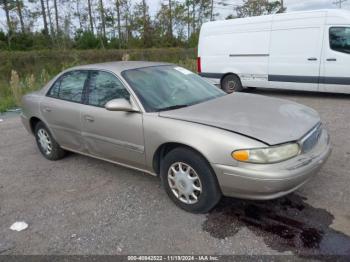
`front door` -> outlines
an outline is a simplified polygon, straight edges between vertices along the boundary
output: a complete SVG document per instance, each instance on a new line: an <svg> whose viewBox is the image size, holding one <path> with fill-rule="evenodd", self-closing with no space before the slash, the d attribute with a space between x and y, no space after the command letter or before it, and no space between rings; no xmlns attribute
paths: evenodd
<svg viewBox="0 0 350 262"><path fill-rule="evenodd" d="M337 26L326 28L325 45L323 58L322 75L320 85L320 91L329 92L350 93L350 26Z"/></svg>
<svg viewBox="0 0 350 262"><path fill-rule="evenodd" d="M84 86L87 80L88 72L86 71L71 71L61 76L53 85L45 97L40 104L40 110L45 122L60 146L77 151L83 151L84 147L81 132L80 112L83 99L83 92Z"/></svg>
<svg viewBox="0 0 350 262"><path fill-rule="evenodd" d="M105 104L110 100L118 98L131 99L130 94L117 77L110 73L102 71L91 71L88 85L87 86L87 98L86 105L83 106L81 115L82 129L82 133L88 152L92 155L105 159L143 169L145 165L145 162L142 113L129 112L109 111L104 108Z"/></svg>

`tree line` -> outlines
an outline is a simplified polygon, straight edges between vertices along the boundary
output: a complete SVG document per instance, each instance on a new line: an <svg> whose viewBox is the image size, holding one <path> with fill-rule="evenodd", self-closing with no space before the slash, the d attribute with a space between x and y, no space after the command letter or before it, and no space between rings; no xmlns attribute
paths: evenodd
<svg viewBox="0 0 350 262"><path fill-rule="evenodd" d="M281 12L285 11L282 0L271 1L267 0L244 0L240 6L233 0L161 0L156 13L150 13L149 2L152 0L114 0L110 1L104 0L0 0L0 7L6 15L5 23L1 25L0 36L0 50L21 50L63 48L91 49L98 48L138 48L161 47L196 47L200 28L204 22L217 19L221 13L227 13L227 19L233 19L238 17L253 16Z"/></svg>

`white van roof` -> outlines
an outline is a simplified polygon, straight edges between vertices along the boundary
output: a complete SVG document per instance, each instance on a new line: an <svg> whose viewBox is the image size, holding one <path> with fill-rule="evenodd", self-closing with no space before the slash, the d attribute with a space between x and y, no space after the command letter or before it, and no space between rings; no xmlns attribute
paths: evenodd
<svg viewBox="0 0 350 262"><path fill-rule="evenodd" d="M261 27L268 26L270 22L278 20L282 21L300 19L323 17L327 17L326 24L330 24L334 25L341 24L350 24L350 11L346 10L336 9L323 9L319 10L291 12L276 14L259 16L233 19L207 22L202 25L202 29L216 28L225 26L238 25L260 24Z"/></svg>

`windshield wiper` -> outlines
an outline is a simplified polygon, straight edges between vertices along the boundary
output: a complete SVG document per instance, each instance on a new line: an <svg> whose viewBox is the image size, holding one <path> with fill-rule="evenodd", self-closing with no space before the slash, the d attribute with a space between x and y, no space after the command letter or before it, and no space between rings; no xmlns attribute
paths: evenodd
<svg viewBox="0 0 350 262"><path fill-rule="evenodd" d="M163 108L157 110L158 112L163 111L173 110L182 108L190 106L185 104L183 105L176 105Z"/></svg>

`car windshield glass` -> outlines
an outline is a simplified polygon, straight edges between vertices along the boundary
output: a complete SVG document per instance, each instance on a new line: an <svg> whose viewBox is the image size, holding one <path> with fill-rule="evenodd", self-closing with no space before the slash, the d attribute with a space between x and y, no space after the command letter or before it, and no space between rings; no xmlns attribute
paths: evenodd
<svg viewBox="0 0 350 262"><path fill-rule="evenodd" d="M172 110L196 104L213 99L217 97L224 96L226 93L221 90L190 71L181 67L173 66L157 66L153 67L148 67L129 70L123 72L122 75L133 89L136 94L139 98L144 107L147 112L155 112L159 111Z"/></svg>

